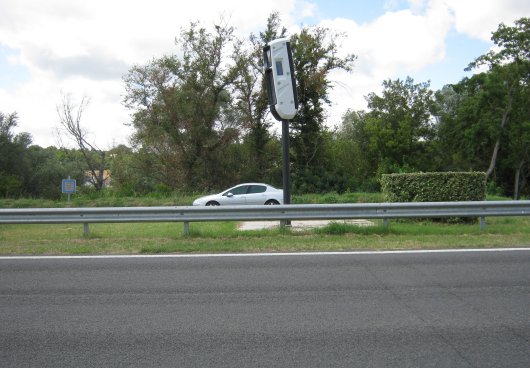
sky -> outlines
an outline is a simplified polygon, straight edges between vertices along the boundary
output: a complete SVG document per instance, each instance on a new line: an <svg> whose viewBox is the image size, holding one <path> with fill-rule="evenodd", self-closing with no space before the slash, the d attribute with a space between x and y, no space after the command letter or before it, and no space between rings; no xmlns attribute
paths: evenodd
<svg viewBox="0 0 530 368"><path fill-rule="evenodd" d="M57 108L65 94L77 105L85 95L90 100L82 116L82 125L89 133L90 140L104 150L120 144L128 144L132 129L129 124L132 112L123 105L125 91L123 78L133 65L143 65L156 58L177 52L174 41L180 30L188 28L191 21L198 21L204 27L212 27L221 17L228 20L238 36L244 38L262 31L271 12L278 11L289 35L299 32L303 26L322 26L345 35L340 48L342 55L352 53L358 56L352 73L334 72L330 75L333 85L327 123L329 127L337 126L347 109L362 110L367 108L365 96L372 92L381 93L383 80L412 77L416 83L430 81L432 89L437 90L447 84L454 83L471 74L463 70L469 63L492 48L491 35L501 22L511 26L516 19L530 16L530 1L524 0L226 0L180 1L176 0L0 0L0 112L7 114L16 112L19 118L16 132L30 132L34 143L43 147L63 144L74 147L60 132Z"/></svg>

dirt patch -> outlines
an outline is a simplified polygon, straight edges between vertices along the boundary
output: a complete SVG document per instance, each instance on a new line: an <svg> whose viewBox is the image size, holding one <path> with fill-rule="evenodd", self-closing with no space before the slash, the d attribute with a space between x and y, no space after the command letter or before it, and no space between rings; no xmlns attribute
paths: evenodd
<svg viewBox="0 0 530 368"><path fill-rule="evenodd" d="M360 226L372 226L375 224L371 221L365 220L296 220L291 222L291 229L297 231L302 231L326 226L331 222L348 224ZM244 231L255 230L269 229L281 226L280 225L280 221L248 221L244 222L240 222L238 225L238 230Z"/></svg>

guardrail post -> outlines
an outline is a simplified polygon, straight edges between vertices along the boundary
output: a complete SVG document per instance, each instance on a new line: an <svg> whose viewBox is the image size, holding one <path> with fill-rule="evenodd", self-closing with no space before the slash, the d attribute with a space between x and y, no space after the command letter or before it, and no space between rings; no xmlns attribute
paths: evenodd
<svg viewBox="0 0 530 368"><path fill-rule="evenodd" d="M83 235L86 237L90 235L90 233L89 224L87 223L83 223Z"/></svg>
<svg viewBox="0 0 530 368"><path fill-rule="evenodd" d="M185 236L189 236L190 233L189 222L184 222L183 225L183 235Z"/></svg>
<svg viewBox="0 0 530 368"><path fill-rule="evenodd" d="M282 229L285 228L291 228L291 220L280 220L280 226Z"/></svg>
<svg viewBox="0 0 530 368"><path fill-rule="evenodd" d="M479 217L480 226L480 230L483 231L486 229L486 222L485 217L481 216L482 217Z"/></svg>
<svg viewBox="0 0 530 368"><path fill-rule="evenodd" d="M383 225L384 229L387 229L389 225L389 220L388 218L384 218L383 221Z"/></svg>

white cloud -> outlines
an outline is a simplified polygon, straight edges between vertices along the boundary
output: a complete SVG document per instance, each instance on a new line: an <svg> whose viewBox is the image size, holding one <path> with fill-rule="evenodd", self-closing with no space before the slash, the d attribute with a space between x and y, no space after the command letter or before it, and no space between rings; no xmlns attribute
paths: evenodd
<svg viewBox="0 0 530 368"><path fill-rule="evenodd" d="M331 100L335 103L329 110L331 124L337 124L347 108L360 109L366 109L365 96L370 92L378 92L381 88L382 81L406 73L420 69L428 65L441 61L445 56L445 38L451 26L452 18L449 11L443 2L433 1L425 7L423 13L416 13L411 10L389 11L370 23L359 25L352 20L344 19L338 19L321 22L322 26L346 33L348 37L341 48L344 53L352 53L358 56L353 75L349 75L343 72L332 74L333 80L339 81L331 95Z"/></svg>
<svg viewBox="0 0 530 368"><path fill-rule="evenodd" d="M491 37L491 33L497 29L498 25L502 22L510 24L517 19L530 16L530 2L526 0L445 0L445 1L454 14L454 24L457 31L482 40L489 41Z"/></svg>
<svg viewBox="0 0 530 368"><path fill-rule="evenodd" d="M114 143L125 143L131 130L123 124L129 122L129 112L122 105L124 90L122 77L133 64L144 64L153 58L175 51L174 41L181 28L187 28L192 21L200 21L202 26L210 27L222 17L244 37L263 28L270 13L277 9L286 25L293 26L314 12L314 5L308 1L298 0L272 0L259 4L245 0L203 1L191 5L176 1L152 0L148 2L136 0L95 0L87 1L65 0L3 0L0 4L0 44L19 52L14 61L27 69L31 75L30 80L20 83L16 89L4 90L0 87L0 109L7 112L17 111L19 115L19 131L29 131L34 137L35 143L46 146L56 144L55 138L51 133L57 125L56 105L60 102L61 91L79 99L86 94L91 100L82 120L95 135L99 145L108 146Z"/></svg>
<svg viewBox="0 0 530 368"><path fill-rule="evenodd" d="M334 103L329 110L330 125L336 125L347 109L366 109L366 102L364 96L371 92L379 93L383 80L402 76L433 64L443 62L446 57L446 38L453 29L469 37L488 41L500 22L510 23L523 16L530 16L530 2L523 0L408 0L409 9L399 10L400 2L396 0L389 0L385 5L386 12L371 22L361 25L350 19L336 19L323 21L321 25L347 34L348 38L341 49L345 53L355 53L358 57L353 75L342 72L331 74L336 83L334 90L331 94L331 99Z"/></svg>
<svg viewBox="0 0 530 368"><path fill-rule="evenodd" d="M85 113L87 127L96 135L97 143L105 148L113 143L125 143L130 129L123 124L129 122L129 113L121 103L125 91L121 77L134 64L143 64L155 57L175 52L174 39L182 28L187 28L190 22L200 20L201 25L208 26L219 21L221 14L242 38L262 30L270 13L278 10L285 26L294 33L306 17L314 16L318 9L313 0L273 0L258 3L246 0L214 0L184 3L179 1L153 0L148 2L137 0L46 0L1 0L0 5L0 44L16 51L10 59L30 72L30 80L20 81L17 87L0 87L0 111L8 113L18 111L20 118L20 130L32 133L36 143L44 146L56 143L52 131L57 125L56 105L61 101L61 92L70 93L77 98L87 95L92 100ZM445 37L452 30L488 41L491 33L501 21L508 23L524 15L530 15L530 3L526 0L389 0L386 12L372 21L361 25L350 19L329 19L319 24L344 32L348 35L341 50L345 53L353 53L359 56L353 74L335 73L332 77L338 82L331 96L334 105L330 111L333 122L337 122L347 108L364 109L366 93L379 91L383 80L415 71L445 59ZM403 4L410 4L404 9Z"/></svg>

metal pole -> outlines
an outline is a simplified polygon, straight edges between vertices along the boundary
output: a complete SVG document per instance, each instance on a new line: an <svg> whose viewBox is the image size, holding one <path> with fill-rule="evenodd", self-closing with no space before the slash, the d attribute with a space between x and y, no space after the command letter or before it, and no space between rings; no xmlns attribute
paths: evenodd
<svg viewBox="0 0 530 368"><path fill-rule="evenodd" d="M480 227L480 231L484 231L486 228L486 222L485 217L481 216L480 218L479 216Z"/></svg>
<svg viewBox="0 0 530 368"><path fill-rule="evenodd" d="M83 232L85 237L89 236L90 235L90 231L89 224L87 223L83 223Z"/></svg>
<svg viewBox="0 0 530 368"><path fill-rule="evenodd" d="M67 197L68 202L70 202L70 194L71 196L70 192L68 192ZM70 174L68 177L68 180L72 179L71 178Z"/></svg>
<svg viewBox="0 0 530 368"><path fill-rule="evenodd" d="M290 171L290 166L289 143L289 120L282 120L282 145L283 167L283 201L285 205L291 204L291 194ZM281 220L281 226L291 226L291 221L289 220Z"/></svg>

